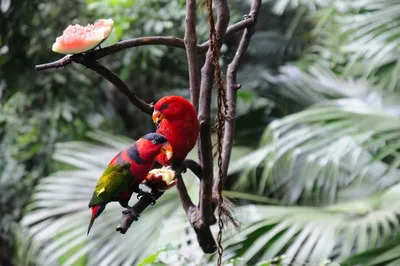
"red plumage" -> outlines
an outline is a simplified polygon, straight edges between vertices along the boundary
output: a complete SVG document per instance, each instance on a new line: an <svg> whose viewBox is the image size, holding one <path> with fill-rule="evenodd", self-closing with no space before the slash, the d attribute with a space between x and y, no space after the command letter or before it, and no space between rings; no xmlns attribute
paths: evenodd
<svg viewBox="0 0 400 266"><path fill-rule="evenodd" d="M199 133L199 123L196 112L193 106L189 101L182 97L176 96L165 96L158 101L155 105L152 117L153 121L159 125L156 132L165 136L170 144L174 152L172 157L169 161L163 154L158 155L156 159L162 165L167 166L174 162L179 163L183 161L187 155L194 147L197 141ZM231 202L225 198L222 207L222 211L225 218L236 227L239 227L239 224L231 213L230 210ZM147 177L151 181L155 183L161 179L156 175L152 175ZM213 203L217 204L219 199L213 196ZM171 185L164 185L163 189L168 189Z"/></svg>
<svg viewBox="0 0 400 266"><path fill-rule="evenodd" d="M179 96L165 96L158 101L154 107L153 121L159 125L156 132L165 136L172 147L174 152L172 157L169 161L164 154L158 155L156 160L161 164L165 166L169 165L173 162L180 162L184 160L189 152L193 149L197 141L199 133L199 123L196 112L192 104L184 98Z"/></svg>

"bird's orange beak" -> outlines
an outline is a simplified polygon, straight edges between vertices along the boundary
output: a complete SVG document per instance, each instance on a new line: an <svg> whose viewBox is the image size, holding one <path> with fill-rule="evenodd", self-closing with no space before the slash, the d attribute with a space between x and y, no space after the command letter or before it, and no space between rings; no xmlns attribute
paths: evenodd
<svg viewBox="0 0 400 266"><path fill-rule="evenodd" d="M152 115L152 118L153 122L157 125L165 118L163 114L160 112L156 110L155 110Z"/></svg>
<svg viewBox="0 0 400 266"><path fill-rule="evenodd" d="M170 160L171 159L173 155L173 151L171 145L169 143L165 143L162 147L161 150L161 152L165 154L168 160Z"/></svg>

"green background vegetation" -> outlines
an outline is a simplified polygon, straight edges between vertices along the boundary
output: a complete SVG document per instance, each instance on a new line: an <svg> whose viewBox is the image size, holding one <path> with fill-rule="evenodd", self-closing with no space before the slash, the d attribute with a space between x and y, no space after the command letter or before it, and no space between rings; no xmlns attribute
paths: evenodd
<svg viewBox="0 0 400 266"><path fill-rule="evenodd" d="M315 0L264 0L256 32L237 77L243 88L238 93L237 131L226 195L234 198L237 205L234 210L242 225L240 232L227 229L224 238L226 264L233 265L377 265L400 265L399 217L400 209L400 2L396 0L319 1ZM155 0L53 0L9 1L1 0L0 19L0 265L196 265L214 264L215 256L201 255L194 235L181 208L175 189L170 190L154 207L149 208L124 237L114 232L122 211L118 205L110 205L95 225L89 238L85 234L89 217L87 204L97 179L112 156L134 139L154 129L151 119L137 110L110 84L82 66L70 65L63 69L35 72L34 65L55 60L61 57L50 50L51 44L67 25L72 23L87 24L99 18L114 18L115 28L104 46L125 39L153 35L174 35L183 38L185 9L185 1ZM114 71L146 101L151 102L167 94L189 96L187 66L184 50L158 46L133 48L101 60ZM248 11L247 1L231 0L231 22L239 21ZM222 62L224 69L232 58L240 36L235 36L224 42ZM204 3L199 3L198 26L199 42L206 40L208 33ZM191 174L185 174L189 189L195 199L197 195L197 181Z"/></svg>

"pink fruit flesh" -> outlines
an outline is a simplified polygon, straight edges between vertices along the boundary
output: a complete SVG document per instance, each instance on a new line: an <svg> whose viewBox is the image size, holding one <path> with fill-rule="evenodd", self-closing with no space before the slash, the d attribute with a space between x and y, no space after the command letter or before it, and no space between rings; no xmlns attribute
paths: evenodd
<svg viewBox="0 0 400 266"><path fill-rule="evenodd" d="M85 27L80 25L71 25L67 27L64 31L62 36L58 37L52 47L52 51L63 54L75 54L84 52L89 50L95 47L105 40L110 34L112 30L114 23L112 19L103 19L94 24L90 24Z"/></svg>

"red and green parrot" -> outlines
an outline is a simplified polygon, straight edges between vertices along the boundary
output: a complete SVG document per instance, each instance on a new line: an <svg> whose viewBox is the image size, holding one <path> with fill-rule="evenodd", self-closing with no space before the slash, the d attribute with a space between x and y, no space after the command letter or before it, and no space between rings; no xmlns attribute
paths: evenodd
<svg viewBox="0 0 400 266"><path fill-rule="evenodd" d="M168 161L173 155L173 150L166 137L157 133L150 133L145 135L128 147L116 155L111 161L98 181L91 199L89 203L89 207L92 211L91 219L88 228L88 235L90 231L95 219L102 213L109 202L117 201L125 208L129 208L128 203L133 192L140 193L139 185L144 181L147 175L152 168L157 155L163 154Z"/></svg>
<svg viewBox="0 0 400 266"><path fill-rule="evenodd" d="M172 147L174 154L170 159L164 154L159 154L156 159L161 165L168 166L174 163L180 163L185 159L187 155L194 147L197 141L199 133L199 123L196 112L191 102L180 96L166 96L162 98L155 104L152 116L153 121L158 125L156 132L165 136Z"/></svg>

